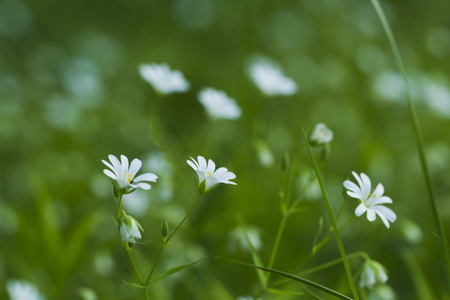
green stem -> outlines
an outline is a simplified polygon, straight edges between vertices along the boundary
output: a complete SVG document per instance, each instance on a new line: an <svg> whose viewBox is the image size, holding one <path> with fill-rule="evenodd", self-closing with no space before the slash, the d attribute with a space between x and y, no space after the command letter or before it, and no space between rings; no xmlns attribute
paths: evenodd
<svg viewBox="0 0 450 300"><path fill-rule="evenodd" d="M394 55L397 66L400 71L403 78L409 111L415 135L416 136L422 170L425 178L432 208L435 225L437 229L438 234L445 243L447 240L442 219L440 215L440 211L438 203L434 193L434 189L429 171L424 149L424 143L416 110L412 99L404 65L393 34L378 0L370 0L380 20L385 31ZM450 257L449 253L441 243L441 250L443 253L447 269L447 279L450 285Z"/></svg>
<svg viewBox="0 0 450 300"><path fill-rule="evenodd" d="M284 213L280 222L275 241L271 254L268 266L268 268L272 268L278 251L281 240L285 227L287 220L289 215L285 213L285 215ZM268 281L271 273L267 273L266 277L265 278L265 283L266 285Z"/></svg>
<svg viewBox="0 0 450 300"><path fill-rule="evenodd" d="M129 258L134 272L139 283L139 284L143 285L143 281L139 272L133 259L131 255L131 251L128 247L127 249L127 253Z"/></svg>
<svg viewBox="0 0 450 300"><path fill-rule="evenodd" d="M347 276L350 287L355 300L359 300L358 293L352 275L348 261L342 241L339 232L333 213L326 191L320 174L319 167L318 167L311 148L309 144L308 138L305 132L303 131L304 136L309 152L312 161L314 166L319 184L321 188L323 197L324 203L326 207L329 219L335 234L336 239L342 259Z"/></svg>
<svg viewBox="0 0 450 300"><path fill-rule="evenodd" d="M158 263L164 248L168 245L170 240L183 224L186 220L195 206L201 194L202 193L199 193L188 211L182 220L175 229L161 245L157 255L154 262L151 270L148 275L144 284L144 286L147 286L151 278Z"/></svg>
<svg viewBox="0 0 450 300"><path fill-rule="evenodd" d="M117 221L120 227L120 221L121 213L120 215L121 209L120 210L121 206L121 202L123 194L120 193L117 198L118 200L117 216Z"/></svg>

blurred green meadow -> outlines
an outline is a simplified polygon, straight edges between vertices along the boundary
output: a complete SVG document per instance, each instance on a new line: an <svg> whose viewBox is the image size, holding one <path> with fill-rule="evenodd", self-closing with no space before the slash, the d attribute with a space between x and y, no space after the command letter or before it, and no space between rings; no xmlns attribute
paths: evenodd
<svg viewBox="0 0 450 300"><path fill-rule="evenodd" d="M157 272L202 258L197 264L148 287L151 299L229 300L256 295L260 287L256 270L217 259L216 255L254 263L239 228L240 219L252 233L264 264L269 261L281 217L280 198L284 177L282 166L286 154L292 163L304 142L302 129L309 133L317 123L323 123L335 133L321 174L335 214L343 201L345 179L353 180L351 171L368 173L374 186L381 181L394 204L388 206L398 215L388 230L379 218L370 223L363 214L340 232L347 254L363 251L387 268L389 280L367 292L367 299L450 299L444 262L434 223L403 87L386 35L370 1L266 1L260 0L226 1L215 0L39 1L2 0L0 8L0 299L10 299L6 283L14 278L34 284L45 299L144 299L141 290L122 283L136 281L113 219L117 208L110 179L102 172L109 153L143 160L142 173L151 172L159 176L149 192L140 190L124 197L122 205L144 228L142 240L134 246L137 266L146 276L161 244L161 222L167 219L171 230L179 223L197 194L194 172L185 161L200 154L235 173L237 186L222 185L202 198L162 256ZM450 45L449 0L429 1L382 1L405 64L422 128L430 170L446 231L450 229L450 136ZM322 216L324 236L330 226L319 187L316 181L307 190L298 211L288 219L273 268L294 274L341 257L335 239L331 241L307 262ZM249 77L249 65L256 56L263 56L276 63L284 75L295 81L299 89L294 95L265 96ZM141 63L165 63L182 73L191 86L188 92L160 95L138 72ZM210 118L197 96L204 86L222 90L241 108L242 116L233 120ZM351 297L351 293L342 263L304 277ZM293 198L301 194L313 168L307 151L303 151L292 191ZM295 281L287 281L278 289L304 293L296 296L265 293L261 299L317 299ZM359 201L346 196L340 224L353 215ZM349 260L357 284L362 258L355 258ZM319 298L334 299L328 295L309 287ZM281 277L270 275L274 282Z"/></svg>

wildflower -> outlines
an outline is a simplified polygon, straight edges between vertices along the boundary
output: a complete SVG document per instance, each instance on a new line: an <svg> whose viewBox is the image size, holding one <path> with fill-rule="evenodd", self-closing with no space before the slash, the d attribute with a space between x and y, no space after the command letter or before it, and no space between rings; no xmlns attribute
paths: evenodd
<svg viewBox="0 0 450 300"><path fill-rule="evenodd" d="M26 281L20 280L12 279L7 281L6 286L8 294L11 300L43 300L46 298L40 294L36 286Z"/></svg>
<svg viewBox="0 0 450 300"><path fill-rule="evenodd" d="M366 174L362 173L358 177L358 173L352 172L359 185L359 186L349 180L344 181L344 187L348 189L347 194L351 197L362 201L355 211L355 215L358 217L367 212L367 219L372 222L376 219L376 214L380 217L388 229L390 226L389 221L394 222L398 216L390 209L380 204L392 203L391 197L383 196L384 190L383 186L380 182L372 193L371 190L371 182L369 178Z"/></svg>
<svg viewBox="0 0 450 300"><path fill-rule="evenodd" d="M381 264L376 261L372 260L366 260L361 269L361 275L359 284L361 288L366 287L370 289L377 283L386 283L388 279L387 271Z"/></svg>
<svg viewBox="0 0 450 300"><path fill-rule="evenodd" d="M127 242L133 244L135 243L135 239L140 239L141 237L140 231L144 231L140 224L132 217L128 215L122 210L122 216L119 222L120 227L119 228L120 234L123 242Z"/></svg>
<svg viewBox="0 0 450 300"><path fill-rule="evenodd" d="M152 63L150 64L141 64L139 67L139 72L142 78L150 84L155 90L161 94L165 95L178 92L185 92L189 90L190 86L189 82L186 80L181 72L177 70L171 70L167 64L163 63L160 64Z"/></svg>
<svg viewBox="0 0 450 300"><path fill-rule="evenodd" d="M310 135L309 139L311 146L322 146L328 144L333 138L333 131L330 130L326 125L322 123L318 123L314 128L311 134Z"/></svg>
<svg viewBox="0 0 450 300"><path fill-rule="evenodd" d="M141 188L148 191L151 187L147 182L156 182L157 177L155 174L149 173L142 174L136 177L137 172L141 169L142 163L139 159L135 159L132 161L130 167L127 157L121 154L121 163L113 154L108 156L112 164L104 160L101 161L112 170L105 169L103 170L104 174L111 178L113 181L116 193L127 194L131 193L138 188Z"/></svg>
<svg viewBox="0 0 450 300"><path fill-rule="evenodd" d="M222 91L217 90L213 88L207 87L209 88L204 88L199 92L198 97L199 102L204 106L206 110L208 115L213 119L236 119L240 117L242 112L240 107L236 103L234 99L230 98Z"/></svg>
<svg viewBox="0 0 450 300"><path fill-rule="evenodd" d="M206 163L206 159L202 156L197 157L198 162L191 157L191 161L187 159L187 163L195 170L197 174L196 179L197 186L200 193L206 193L212 190L221 183L236 185L236 183L229 180L236 178L236 175L233 173L228 171L228 169L224 167L219 168L215 171L215 163L210 159Z"/></svg>
<svg viewBox="0 0 450 300"><path fill-rule="evenodd" d="M275 96L279 95L284 96L289 96L295 94L298 90L296 82L289 78L285 76L277 65L271 61L265 58L259 58L253 62L250 66L249 70L250 76L253 81L257 87L261 90L261 92L268 96Z"/></svg>

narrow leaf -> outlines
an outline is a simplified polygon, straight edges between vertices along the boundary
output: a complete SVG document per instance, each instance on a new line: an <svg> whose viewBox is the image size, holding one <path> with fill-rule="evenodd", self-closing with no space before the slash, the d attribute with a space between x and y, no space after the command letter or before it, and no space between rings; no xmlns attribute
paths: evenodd
<svg viewBox="0 0 450 300"><path fill-rule="evenodd" d="M129 283L124 280L122 280L124 284L135 287L145 289L146 287L136 283Z"/></svg>
<svg viewBox="0 0 450 300"><path fill-rule="evenodd" d="M163 279L169 276L179 272L187 268L204 259L205 258L202 258L195 261L182 265L172 268L166 271L155 276L149 281L148 285Z"/></svg>
<svg viewBox="0 0 450 300"><path fill-rule="evenodd" d="M353 299L338 292L329 288L312 281L284 272L279 270L256 266L256 265L248 263L227 258L217 256L215 257L232 263L255 268L282 276L296 281L313 287L323 291L324 292L337 297L341 299L352 300Z"/></svg>
<svg viewBox="0 0 450 300"><path fill-rule="evenodd" d="M267 291L273 294L280 295L290 295L297 296L305 294L301 292L289 291L285 291L273 288L268 288Z"/></svg>

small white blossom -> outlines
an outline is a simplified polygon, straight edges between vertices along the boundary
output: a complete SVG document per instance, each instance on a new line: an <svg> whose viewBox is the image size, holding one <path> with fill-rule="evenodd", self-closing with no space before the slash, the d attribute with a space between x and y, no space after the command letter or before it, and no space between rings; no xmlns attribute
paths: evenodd
<svg viewBox="0 0 450 300"><path fill-rule="evenodd" d="M294 95L298 90L296 82L290 78L284 76L281 70L276 64L269 60L265 58L259 58L253 62L250 66L249 70L250 76L254 82L257 87L261 90L261 92L268 96L278 96L276 95L287 96Z"/></svg>
<svg viewBox="0 0 450 300"><path fill-rule="evenodd" d="M120 221L120 228L119 228L122 241L132 243L134 244L136 239L140 239L141 237L140 231L143 231L143 229L139 223L132 217L128 215L127 216L123 210L122 213L122 217Z"/></svg>
<svg viewBox="0 0 450 300"><path fill-rule="evenodd" d="M190 86L189 82L186 80L181 72L177 70L171 70L169 66L164 63L159 64L153 63L148 64L141 64L139 67L139 72L142 78L150 84L158 92L165 95L168 94L180 92L185 92L189 90Z"/></svg>
<svg viewBox="0 0 450 300"><path fill-rule="evenodd" d="M388 279L387 271L381 264L376 261L372 260L367 260L362 267L361 272L360 282L359 284L361 288L366 287L370 289L376 284L381 283L386 283Z"/></svg>
<svg viewBox="0 0 450 300"><path fill-rule="evenodd" d="M318 123L315 127L310 135L309 140L311 144L311 146L321 146L326 144L332 141L333 137L333 131L330 130L326 125L322 123Z"/></svg>
<svg viewBox="0 0 450 300"><path fill-rule="evenodd" d="M358 217L367 212L367 217L370 222L375 220L377 214L382 220L388 229L390 226L389 222L394 222L398 216L390 209L380 204L392 203L391 197L383 196L384 190L383 186L380 182L372 193L371 190L371 182L369 178L366 174L362 173L360 177L356 172L352 172L359 185L359 186L349 180L344 181L344 187L348 189L347 193L350 197L358 199L362 202L360 204L355 211L355 215Z"/></svg>
<svg viewBox="0 0 450 300"><path fill-rule="evenodd" d="M201 156L197 157L198 162L191 157L191 161L187 159L187 163L195 170L197 175L196 178L197 186L200 193L206 193L213 189L221 183L236 185L236 183L229 180L236 178L236 175L233 173L228 171L228 169L224 167L219 168L215 171L215 164L210 158L207 164L205 157Z"/></svg>
<svg viewBox="0 0 450 300"><path fill-rule="evenodd" d="M12 279L7 281L6 286L8 294L11 300L43 300L46 298L40 294L36 286L26 281L20 280Z"/></svg>
<svg viewBox="0 0 450 300"><path fill-rule="evenodd" d="M235 100L227 96L225 92L217 90L213 88L207 87L209 88L203 88L198 94L198 99L200 103L204 106L206 110L208 115L213 119L236 119L240 117L242 112L240 107L237 105Z"/></svg>
<svg viewBox="0 0 450 300"><path fill-rule="evenodd" d="M142 162L138 159L134 159L129 167L128 157L121 155L121 162L113 155L108 155L109 158L112 164L104 160L101 161L112 170L105 169L103 170L104 174L111 178L113 181L116 191L123 194L127 194L132 192L138 188L141 188L148 191L151 187L147 182L156 182L157 177L155 174L149 173L142 174L136 177L135 176L142 166Z"/></svg>

